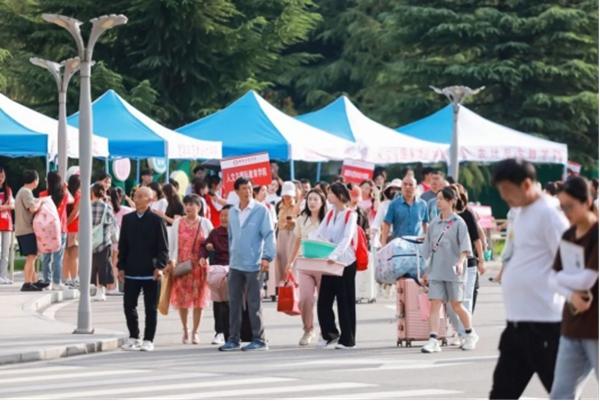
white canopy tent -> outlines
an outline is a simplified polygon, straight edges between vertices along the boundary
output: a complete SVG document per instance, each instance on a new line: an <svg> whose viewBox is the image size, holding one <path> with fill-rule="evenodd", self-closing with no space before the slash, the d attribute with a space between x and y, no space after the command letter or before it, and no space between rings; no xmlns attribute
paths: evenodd
<svg viewBox="0 0 600 401"><path fill-rule="evenodd" d="M559 143L521 132L493 122L475 113L463 105L459 105L457 120L458 156L458 161L496 162L506 158L522 158L535 163L552 163L566 165L568 161L568 150L566 144ZM423 139L449 144L452 142L453 128L453 114L452 105L448 105L430 116L398 128L398 131Z"/></svg>
<svg viewBox="0 0 600 401"><path fill-rule="evenodd" d="M365 116L345 95L319 110L299 116L299 120L345 139L353 141L359 147L361 155L360 160L378 164L419 162L430 163L448 160L448 145L428 141L401 134Z"/></svg>
<svg viewBox="0 0 600 401"><path fill-rule="evenodd" d="M0 109L14 121L32 131L47 135L48 139L47 153L48 159L54 159L58 151L58 121L45 115L20 104L0 93ZM79 154L79 130L67 124L67 155L71 158L78 158ZM104 158L109 156L108 144L107 140L97 135L92 135L92 155L96 157Z"/></svg>

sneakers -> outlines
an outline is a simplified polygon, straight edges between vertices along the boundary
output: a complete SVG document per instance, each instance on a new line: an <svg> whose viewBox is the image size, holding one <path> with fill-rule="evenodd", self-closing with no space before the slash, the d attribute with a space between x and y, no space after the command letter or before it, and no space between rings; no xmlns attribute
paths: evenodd
<svg viewBox="0 0 600 401"><path fill-rule="evenodd" d="M299 342L299 345L302 346L308 346L312 341L314 336L312 331L310 331L304 333Z"/></svg>
<svg viewBox="0 0 600 401"><path fill-rule="evenodd" d="M421 348L421 352L424 353L430 353L441 352L441 347L438 340L434 338L430 338L426 344Z"/></svg>
<svg viewBox="0 0 600 401"><path fill-rule="evenodd" d="M465 339L461 336L454 336L448 343L449 346L455 346L462 347L464 340Z"/></svg>
<svg viewBox="0 0 600 401"><path fill-rule="evenodd" d="M479 339L479 338L478 334L474 331L470 332L472 333L465 335L463 343L461 347L464 350L474 350Z"/></svg>
<svg viewBox="0 0 600 401"><path fill-rule="evenodd" d="M144 340L140 347L140 351L145 352L149 352L154 351L154 345L152 341L150 341Z"/></svg>
<svg viewBox="0 0 600 401"><path fill-rule="evenodd" d="M219 346L219 351L226 352L240 350L240 344L235 342L229 341L228 340L225 344L220 347Z"/></svg>
<svg viewBox="0 0 600 401"><path fill-rule="evenodd" d="M22 286L20 291L24 292L41 291L42 291L42 288L38 287L34 284L30 283L24 283Z"/></svg>
<svg viewBox="0 0 600 401"><path fill-rule="evenodd" d="M317 346L319 347L317 348L325 349L334 347L338 342L339 337L331 340L325 340L325 339L321 337Z"/></svg>
<svg viewBox="0 0 600 401"><path fill-rule="evenodd" d="M126 343L121 346L121 349L125 351L139 351L141 348L142 343L141 340L133 338L129 338Z"/></svg>
<svg viewBox="0 0 600 401"><path fill-rule="evenodd" d="M60 284L51 283L50 290L55 291L61 290L65 290L66 288L66 287Z"/></svg>
<svg viewBox="0 0 600 401"><path fill-rule="evenodd" d="M47 283L40 280L39 280L35 283L34 284L35 286L41 289L43 289L47 288L50 284L49 282Z"/></svg>
<svg viewBox="0 0 600 401"><path fill-rule="evenodd" d="M96 289L96 295L94 296L94 300L99 302L103 302L106 301L106 288L101 286Z"/></svg>
<svg viewBox="0 0 600 401"><path fill-rule="evenodd" d="M266 342L264 341L259 340L255 340L250 343L242 348L242 351L255 351L264 350L264 351L268 350L268 346Z"/></svg>
<svg viewBox="0 0 600 401"><path fill-rule="evenodd" d="M225 343L225 338L223 333L217 333L213 339L211 343L213 345L224 345Z"/></svg>
<svg viewBox="0 0 600 401"><path fill-rule="evenodd" d="M337 343L334 348L337 349L342 350L346 350L355 349L356 347L355 345L351 346L347 346L343 344L339 343Z"/></svg>
<svg viewBox="0 0 600 401"><path fill-rule="evenodd" d="M1 277L0 278L0 285L9 285L13 284L13 281L7 278Z"/></svg>
<svg viewBox="0 0 600 401"><path fill-rule="evenodd" d="M192 344L198 345L199 343L200 345L200 338L198 333L193 333L192 336Z"/></svg>
<svg viewBox="0 0 600 401"><path fill-rule="evenodd" d="M106 292L106 295L111 296L117 296L122 295L118 288L114 288L109 290Z"/></svg>

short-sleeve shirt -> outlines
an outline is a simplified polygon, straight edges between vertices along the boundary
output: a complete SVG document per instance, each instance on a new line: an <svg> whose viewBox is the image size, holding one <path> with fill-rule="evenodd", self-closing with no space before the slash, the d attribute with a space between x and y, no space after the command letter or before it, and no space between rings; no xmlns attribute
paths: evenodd
<svg viewBox="0 0 600 401"><path fill-rule="evenodd" d="M599 333L598 329L599 321L599 303L598 299L599 289L598 279L591 290L593 298L591 306L587 311L576 315L572 314L567 304L563 310L563 318L561 328L561 334L569 338L586 339L594 339L598 340ZM592 228L584 235L580 238L576 238L576 229L574 226L569 229L563 234L562 239L584 247L585 262L586 268L596 271L598 271L598 238L599 226L597 221ZM559 271L563 269L559 248L553 266L554 270Z"/></svg>
<svg viewBox="0 0 600 401"><path fill-rule="evenodd" d="M25 187L22 187L17 193L15 200L15 235L20 236L34 233L33 226L33 220L34 214L28 210L36 206L36 199L33 194L32 190Z"/></svg>
<svg viewBox="0 0 600 401"><path fill-rule="evenodd" d="M472 211L468 209L466 209L458 214L466 223L470 240L472 249L473 257L478 256L474 254L476 250L475 245L475 241L480 239L478 227L476 218Z"/></svg>
<svg viewBox="0 0 600 401"><path fill-rule="evenodd" d="M429 266L427 270L429 274L429 279L439 281L463 282L465 278L466 269L463 269L463 274L459 275L455 274L453 266L457 264L461 254L465 252L472 256L472 250L467 227L463 219L456 214L452 214L447 220L442 220L440 216L436 217L431 223L428 229L423 246L423 258L430 258Z"/></svg>
<svg viewBox="0 0 600 401"><path fill-rule="evenodd" d="M384 221L393 226L393 238L397 238L401 236L412 236L419 235L422 223L426 223L429 222L428 210L426 202L416 197L414 201L410 206L402 196L401 196L392 201L389 207Z"/></svg>
<svg viewBox="0 0 600 401"><path fill-rule="evenodd" d="M79 213L78 213L71 223L68 224L67 228L67 232L70 233L78 233L79 229ZM81 192L79 189L74 195L74 201L72 206L75 208L80 203L81 197Z"/></svg>
<svg viewBox="0 0 600 401"><path fill-rule="evenodd" d="M320 221L314 222L312 220L309 216L301 215L298 219L295 226L294 230L294 234L296 238L303 240L309 239L309 235L319 228L320 224Z"/></svg>
<svg viewBox="0 0 600 401"><path fill-rule="evenodd" d="M12 215L11 210L8 210L0 212L0 231L13 231L13 226ZM10 188L6 191L0 186L0 206L4 206L9 204L12 200L12 194Z"/></svg>

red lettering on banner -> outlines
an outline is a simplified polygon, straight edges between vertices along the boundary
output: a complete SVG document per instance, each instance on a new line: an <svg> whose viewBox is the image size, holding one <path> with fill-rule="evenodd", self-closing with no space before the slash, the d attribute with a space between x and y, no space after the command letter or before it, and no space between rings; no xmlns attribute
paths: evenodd
<svg viewBox="0 0 600 401"><path fill-rule="evenodd" d="M221 160L222 176L225 177L223 185L223 196L226 197L229 192L233 190L234 182L240 177L244 177L251 180L253 186L262 185L268 185L272 182L270 161L267 153L259 154Z"/></svg>

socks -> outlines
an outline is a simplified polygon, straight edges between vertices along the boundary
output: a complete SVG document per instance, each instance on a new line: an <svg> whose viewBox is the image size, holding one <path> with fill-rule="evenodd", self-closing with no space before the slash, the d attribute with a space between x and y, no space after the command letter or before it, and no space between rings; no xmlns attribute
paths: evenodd
<svg viewBox="0 0 600 401"><path fill-rule="evenodd" d="M472 333L472 329L465 329L465 333L468 335Z"/></svg>
<svg viewBox="0 0 600 401"><path fill-rule="evenodd" d="M437 333L432 333L434 332L430 333L430 338L437 339Z"/></svg>

